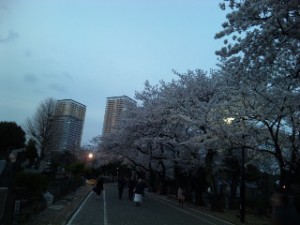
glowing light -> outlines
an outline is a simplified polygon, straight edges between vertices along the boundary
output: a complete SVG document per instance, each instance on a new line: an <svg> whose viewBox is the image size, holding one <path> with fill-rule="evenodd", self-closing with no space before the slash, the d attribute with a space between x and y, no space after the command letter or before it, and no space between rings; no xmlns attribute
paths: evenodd
<svg viewBox="0 0 300 225"><path fill-rule="evenodd" d="M93 157L93 153L89 153L88 155L89 159L92 159Z"/></svg>
<svg viewBox="0 0 300 225"><path fill-rule="evenodd" d="M225 123L229 124L233 123L231 122L236 118L230 117L226 118L224 120Z"/></svg>

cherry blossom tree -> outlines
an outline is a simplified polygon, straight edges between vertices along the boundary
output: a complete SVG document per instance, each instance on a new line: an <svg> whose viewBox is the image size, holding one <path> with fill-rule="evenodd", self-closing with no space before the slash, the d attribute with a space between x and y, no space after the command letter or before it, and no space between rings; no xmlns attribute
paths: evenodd
<svg viewBox="0 0 300 225"><path fill-rule="evenodd" d="M227 21L222 24L223 30L216 34L215 38L228 38L224 40L225 47L217 51L217 55L226 58L226 63L230 63L234 68L239 69L238 64L248 65L253 69L262 66L280 64L279 60L283 58L288 64L292 65L293 70L288 73L280 74L284 77L290 75L298 78L300 70L300 57L299 53L300 29L300 23L299 4L298 0L283 1L279 0L270 1L268 0L257 1L249 0L242 1L236 0L224 0L229 4L224 3L220 4L222 9L230 8L231 12L227 14Z"/></svg>
<svg viewBox="0 0 300 225"><path fill-rule="evenodd" d="M168 83L162 82L158 85L152 86L146 81L145 88L142 92L136 94L136 99L141 102L141 105L131 110L127 110L127 114L116 131L102 139L102 145L108 145L107 149L112 150L125 157L136 166L147 165L147 170L158 174L162 182L166 179L166 175L172 177L175 169L187 172L199 167L207 165L208 173L211 173L213 157L208 164L206 155L213 156L211 153L217 149L217 145L213 146L212 135L208 135L209 127L207 124L207 118L209 110L216 101L214 98L218 88L217 82L217 76L208 76L204 71L196 70L195 72L189 71L185 74L181 74L174 72L178 75L178 80Z"/></svg>
<svg viewBox="0 0 300 225"><path fill-rule="evenodd" d="M220 56L220 70L229 84L227 92L229 97L228 106L228 112L231 116L243 121L243 127L239 125L238 135L232 135L238 139L233 142L238 143L248 149L252 149L258 153L266 153L274 157L277 161L280 174L280 186L288 188L300 169L300 151L299 102L298 104L300 81L299 77L300 39L299 27L300 23L299 6L298 1L266 1L239 1L231 0L221 4L221 8L229 7L231 11L227 16L227 20L223 25L223 30L217 34L215 38L224 38L225 47L216 53Z"/></svg>

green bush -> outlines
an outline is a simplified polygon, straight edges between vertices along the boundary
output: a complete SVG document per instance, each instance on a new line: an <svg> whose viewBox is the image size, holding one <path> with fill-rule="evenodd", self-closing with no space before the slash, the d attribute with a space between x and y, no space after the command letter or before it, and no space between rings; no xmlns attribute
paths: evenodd
<svg viewBox="0 0 300 225"><path fill-rule="evenodd" d="M24 189L36 196L40 194L41 194L47 190L47 187L49 182L49 178L47 178L47 176L40 174L34 173L30 173L22 172L18 174L16 178L16 187Z"/></svg>
<svg viewBox="0 0 300 225"><path fill-rule="evenodd" d="M74 175L77 175L85 173L86 169L85 170L85 165L83 163L77 162L72 164L71 164L67 166L66 165L66 170L70 172Z"/></svg>

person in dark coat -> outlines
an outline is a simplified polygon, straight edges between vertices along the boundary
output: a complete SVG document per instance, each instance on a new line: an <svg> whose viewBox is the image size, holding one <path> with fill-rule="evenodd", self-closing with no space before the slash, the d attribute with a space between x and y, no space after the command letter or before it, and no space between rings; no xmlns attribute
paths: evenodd
<svg viewBox="0 0 300 225"><path fill-rule="evenodd" d="M144 189L145 186L142 179L140 178L139 178L135 188L134 191L135 195L134 193L134 201L136 204L136 206L140 206L141 203L143 199Z"/></svg>
<svg viewBox="0 0 300 225"><path fill-rule="evenodd" d="M136 184L136 180L133 178L131 178L128 182L128 200L133 201L134 193L134 189Z"/></svg>
<svg viewBox="0 0 300 225"><path fill-rule="evenodd" d="M118 180L118 188L119 200L120 200L122 199L123 191L126 185L126 181L123 176L120 176Z"/></svg>
<svg viewBox="0 0 300 225"><path fill-rule="evenodd" d="M183 204L185 200L185 189L181 184L178 189L177 194L178 203L180 207L183 207Z"/></svg>
<svg viewBox="0 0 300 225"><path fill-rule="evenodd" d="M103 182L104 184L103 179L104 178L100 177L97 179L97 182L94 188L94 192L96 193L97 197L97 199L99 199L102 192L104 188L103 187Z"/></svg>

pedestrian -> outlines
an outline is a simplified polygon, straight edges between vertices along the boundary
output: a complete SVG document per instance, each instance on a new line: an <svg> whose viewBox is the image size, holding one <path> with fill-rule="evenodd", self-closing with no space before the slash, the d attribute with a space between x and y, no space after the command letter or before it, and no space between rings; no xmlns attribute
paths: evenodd
<svg viewBox="0 0 300 225"><path fill-rule="evenodd" d="M146 184L144 179L142 179L142 187L143 193L142 191L143 200L145 196L145 192Z"/></svg>
<svg viewBox="0 0 300 225"><path fill-rule="evenodd" d="M134 191L134 202L135 202L137 207L140 206L141 203L143 198L144 188L144 184L142 179L140 178L139 178L135 188Z"/></svg>
<svg viewBox="0 0 300 225"><path fill-rule="evenodd" d="M185 189L181 184L178 189L177 195L178 203L180 207L183 207L183 204L185 200Z"/></svg>
<svg viewBox="0 0 300 225"><path fill-rule="evenodd" d="M123 176L120 176L118 179L118 188L119 200L120 200L122 199L123 191L126 185L126 181Z"/></svg>
<svg viewBox="0 0 300 225"><path fill-rule="evenodd" d="M136 181L135 178L132 177L128 182L128 199L129 201L133 201L134 193L134 189L136 185Z"/></svg>
<svg viewBox="0 0 300 225"><path fill-rule="evenodd" d="M97 199L100 199L100 196L104 188L103 187L103 178L101 177L100 176L97 180L95 187L94 186L93 190L96 194L97 195Z"/></svg>
<svg viewBox="0 0 300 225"><path fill-rule="evenodd" d="M288 195L284 193L274 193L271 198L272 212L272 224L275 225L300 225L300 219L298 215L295 207L293 204L293 199Z"/></svg>

